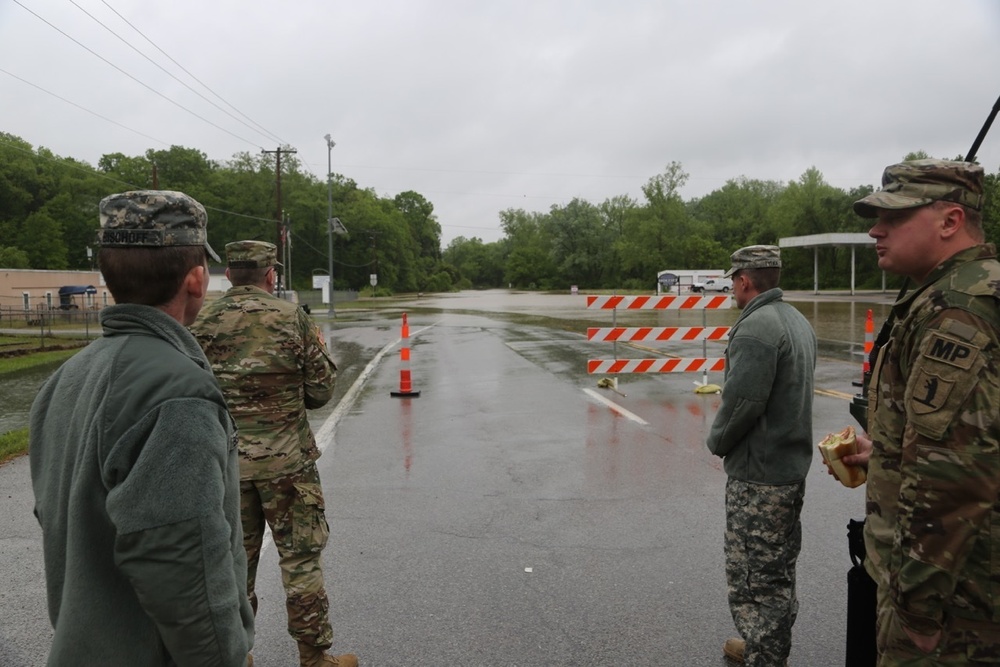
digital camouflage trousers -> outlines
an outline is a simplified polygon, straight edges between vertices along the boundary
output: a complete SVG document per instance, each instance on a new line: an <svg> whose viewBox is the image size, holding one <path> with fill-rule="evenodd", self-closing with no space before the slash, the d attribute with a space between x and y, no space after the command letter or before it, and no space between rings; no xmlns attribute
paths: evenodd
<svg viewBox="0 0 1000 667"><path fill-rule="evenodd" d="M726 488L726 512L725 555L729 605L736 628L746 643L744 658L746 667L784 667L790 650L792 630L798 609L795 587L796 562L801 546L801 527L800 518L804 495L804 482L777 486L753 484L729 478Z"/></svg>
<svg viewBox="0 0 1000 667"><path fill-rule="evenodd" d="M329 533L320 478L315 464L311 462L298 473L276 478L241 482L241 513L248 564L247 592L256 614L258 600L255 591L255 581L266 525L270 526L272 535L278 554L286 600L289 633L298 642L325 649L332 645L332 629L329 618L329 603L324 585L321 558Z"/></svg>

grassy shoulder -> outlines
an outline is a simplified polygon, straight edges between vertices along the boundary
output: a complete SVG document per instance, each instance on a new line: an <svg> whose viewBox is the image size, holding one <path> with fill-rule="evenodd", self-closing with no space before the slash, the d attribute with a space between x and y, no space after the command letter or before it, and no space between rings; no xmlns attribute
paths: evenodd
<svg viewBox="0 0 1000 667"><path fill-rule="evenodd" d="M28 448L28 427L15 430L0 435L0 465L10 460L24 454Z"/></svg>
<svg viewBox="0 0 1000 667"><path fill-rule="evenodd" d="M0 382L4 381L4 376L15 372L64 361L78 352L82 348L45 351L17 356L0 358ZM0 434L0 465L27 452L28 446L28 430L27 427Z"/></svg>
<svg viewBox="0 0 1000 667"><path fill-rule="evenodd" d="M2 375L49 364L60 361L64 361L80 350L79 349L65 349L40 352L18 356L0 358L0 381L3 381Z"/></svg>

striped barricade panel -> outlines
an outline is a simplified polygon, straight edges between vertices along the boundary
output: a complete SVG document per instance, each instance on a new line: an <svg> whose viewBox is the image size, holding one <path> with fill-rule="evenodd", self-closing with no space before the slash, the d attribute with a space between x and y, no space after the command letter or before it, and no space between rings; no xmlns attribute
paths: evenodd
<svg viewBox="0 0 1000 667"><path fill-rule="evenodd" d="M731 308L732 297L719 295L710 296L603 296L587 295L587 309L614 309L619 308L627 310L644 309L672 310L677 309L716 309Z"/></svg>
<svg viewBox="0 0 1000 667"><path fill-rule="evenodd" d="M732 297L727 295L651 296L607 296L587 295L586 300L588 309L659 310L693 310L726 309L732 307ZM691 341L728 340L729 326L712 327L703 326L699 327L616 327L588 328L588 340L612 342L663 341ZM724 358L693 357L689 358L645 359L588 359L588 373L654 373L723 371L725 366Z"/></svg>
<svg viewBox="0 0 1000 667"><path fill-rule="evenodd" d="M588 360L588 373L592 374L599 373L609 374L632 373L666 373L681 372L720 371L724 370L725 364L725 358L678 358L656 359L594 359Z"/></svg>
<svg viewBox="0 0 1000 667"><path fill-rule="evenodd" d="M612 342L617 341L633 342L640 341L684 341L723 340L727 339L730 327L725 326L715 327L623 327L587 328L587 340Z"/></svg>

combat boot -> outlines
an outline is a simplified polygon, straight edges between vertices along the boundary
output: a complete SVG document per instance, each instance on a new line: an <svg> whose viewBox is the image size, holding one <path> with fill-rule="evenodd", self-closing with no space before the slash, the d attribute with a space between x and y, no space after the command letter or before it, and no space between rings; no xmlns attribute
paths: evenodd
<svg viewBox="0 0 1000 667"><path fill-rule="evenodd" d="M346 654L335 656L326 653L324 649L319 648L303 643L298 643L298 647L301 667L358 667L358 662L357 657L353 654Z"/></svg>
<svg viewBox="0 0 1000 667"><path fill-rule="evenodd" d="M723 651L726 658L734 663L743 664L744 662L745 649L746 645L744 640L740 638L728 638L724 644ZM787 659L784 665L788 665Z"/></svg>
<svg viewBox="0 0 1000 667"><path fill-rule="evenodd" d="M744 662L745 647L745 641L740 638L729 638L724 642L723 650L725 657L734 662L741 664Z"/></svg>

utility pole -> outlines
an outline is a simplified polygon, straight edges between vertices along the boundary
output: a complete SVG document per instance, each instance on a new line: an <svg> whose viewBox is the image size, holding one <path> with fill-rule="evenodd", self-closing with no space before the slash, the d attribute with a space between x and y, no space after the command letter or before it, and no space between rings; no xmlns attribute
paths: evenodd
<svg viewBox="0 0 1000 667"><path fill-rule="evenodd" d="M324 137L327 143L328 151L328 170L327 174L328 196L328 217L327 221L328 233L328 287L329 313L335 317L336 315L334 300L333 248L333 222L332 199L332 170L331 153L335 143L331 138L331 134L326 134Z"/></svg>
<svg viewBox="0 0 1000 667"><path fill-rule="evenodd" d="M366 230L371 239L372 245L372 260L373 272L371 276L372 297L374 298L376 294L375 288L377 284L378 269L377 246L377 236L379 232L375 230Z"/></svg>
<svg viewBox="0 0 1000 667"><path fill-rule="evenodd" d="M283 212L282 203L281 176L281 157L282 153L291 154L297 153L297 150L289 148L283 148L279 146L277 150L271 151L261 149L263 154L269 154L273 153L277 155L276 164L276 177L277 203L275 216L277 237L278 256L283 258L282 249L282 216Z"/></svg>
<svg viewBox="0 0 1000 667"><path fill-rule="evenodd" d="M285 242L285 289L291 289L292 263L292 241L291 218L289 213L285 213L284 223L286 244Z"/></svg>

